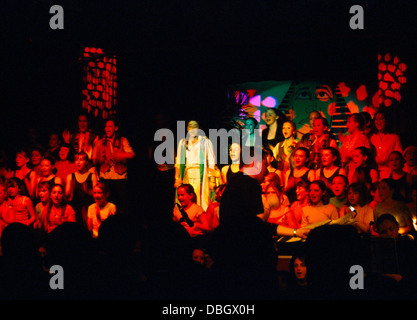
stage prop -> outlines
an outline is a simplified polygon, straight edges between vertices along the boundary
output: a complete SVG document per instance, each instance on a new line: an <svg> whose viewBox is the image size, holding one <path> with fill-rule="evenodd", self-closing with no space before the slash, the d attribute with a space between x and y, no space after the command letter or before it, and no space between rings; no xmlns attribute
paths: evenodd
<svg viewBox="0 0 417 320"><path fill-rule="evenodd" d="M117 84L116 55L104 53L101 48L92 48L86 47L83 54L83 58L80 58L80 61L83 65L83 71L85 72L85 76L83 77L84 87L82 91L83 96L82 107L88 111L88 113L97 118L105 119L116 113L117 99Z"/></svg>
<svg viewBox="0 0 417 320"><path fill-rule="evenodd" d="M319 111L328 121L332 131L337 138L338 132L345 133L347 116L352 113L366 111L373 116L380 106L391 107L401 101L400 88L406 81L405 73L406 64L397 57L388 54L378 54L378 72L375 77L374 83L362 83L358 81L354 81L299 80L248 82L231 86L227 92L229 105L234 105L236 110L232 119L232 127L242 128L245 117L253 117L258 120L260 130L265 128L265 111L269 108L275 108L281 111L291 120L295 122L300 135L310 131L309 120L309 113L315 110Z"/></svg>

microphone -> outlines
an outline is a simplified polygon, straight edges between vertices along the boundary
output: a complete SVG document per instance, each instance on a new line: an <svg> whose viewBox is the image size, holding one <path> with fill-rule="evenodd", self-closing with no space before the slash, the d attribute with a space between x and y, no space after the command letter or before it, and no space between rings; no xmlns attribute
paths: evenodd
<svg viewBox="0 0 417 320"><path fill-rule="evenodd" d="M189 218L187 213L185 211L181 206L180 204L176 203L177 206L180 211L180 212L182 216L182 219L181 217L180 222L185 221L188 225L189 227L193 227L194 225L193 221Z"/></svg>

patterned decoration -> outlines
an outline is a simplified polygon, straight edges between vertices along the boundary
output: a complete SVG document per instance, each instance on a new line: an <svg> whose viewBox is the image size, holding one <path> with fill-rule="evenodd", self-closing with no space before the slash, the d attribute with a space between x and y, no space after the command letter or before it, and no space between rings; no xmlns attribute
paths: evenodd
<svg viewBox="0 0 417 320"><path fill-rule="evenodd" d="M401 97L400 90L401 86L407 82L407 78L405 76L405 72L407 67L405 63L401 61L397 56L392 57L390 53L387 53L383 56L378 53L378 74L379 88L378 92L379 96L379 104L389 108L394 102L401 102Z"/></svg>
<svg viewBox="0 0 417 320"><path fill-rule="evenodd" d="M95 117L100 117L104 119L116 113L117 99L117 84L116 61L116 56L114 55L105 54L100 48L92 48L86 47L83 54L83 58L85 75L83 79L85 87L82 91L83 96L82 107Z"/></svg>

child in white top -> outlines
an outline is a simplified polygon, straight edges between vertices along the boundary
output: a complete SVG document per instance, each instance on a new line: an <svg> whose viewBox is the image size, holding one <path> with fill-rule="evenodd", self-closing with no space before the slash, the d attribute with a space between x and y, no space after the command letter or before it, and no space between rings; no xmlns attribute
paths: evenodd
<svg viewBox="0 0 417 320"><path fill-rule="evenodd" d="M93 238L97 238L99 228L102 222L110 216L116 214L117 209L115 205L107 200L109 193L105 184L99 181L93 188L93 195L95 203L88 207L87 220L87 225L88 229L91 233Z"/></svg>

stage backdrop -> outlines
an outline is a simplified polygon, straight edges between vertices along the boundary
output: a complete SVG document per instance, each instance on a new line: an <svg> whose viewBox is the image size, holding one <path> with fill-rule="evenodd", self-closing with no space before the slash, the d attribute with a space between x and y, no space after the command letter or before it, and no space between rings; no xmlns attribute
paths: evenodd
<svg viewBox="0 0 417 320"><path fill-rule="evenodd" d="M366 83L359 80L352 81L301 80L275 81L247 82L231 86L228 91L228 103L235 105L236 112L232 120L236 127L243 127L243 118L251 116L258 120L260 130L265 128L265 111L269 108L276 108L282 111L289 119L294 121L300 134L304 134L310 130L308 121L310 112L316 110L326 117L331 127L332 132L337 136L338 132L346 133L346 119L349 114L364 111L368 112L372 117L380 107L393 108L401 102L401 87L407 82L406 73L407 66L399 57L389 53L377 54L378 64L378 70L375 70L375 80L371 83Z"/></svg>

